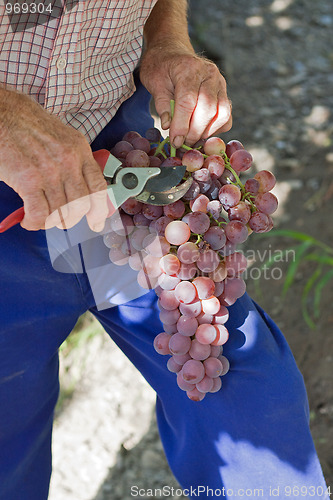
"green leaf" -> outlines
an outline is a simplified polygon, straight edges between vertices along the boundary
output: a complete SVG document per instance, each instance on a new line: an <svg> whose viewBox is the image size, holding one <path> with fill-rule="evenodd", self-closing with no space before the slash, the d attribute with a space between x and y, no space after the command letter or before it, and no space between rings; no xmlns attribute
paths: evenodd
<svg viewBox="0 0 333 500"><path fill-rule="evenodd" d="M321 274L322 270L322 267L323 266L319 265L312 275L311 275L306 284L303 290L301 302L302 302L302 310L303 316L306 322L311 329L315 329L316 327L315 323L313 321L308 312L307 304L307 300L310 292L315 283Z"/></svg>
<svg viewBox="0 0 333 500"><path fill-rule="evenodd" d="M295 239L303 242L307 241L316 246L320 247L328 253L333 253L333 248L332 248L319 240L305 233L300 232L286 229L277 229L271 231L267 233L262 233L255 236L260 237L266 237L283 236Z"/></svg>
<svg viewBox="0 0 333 500"><path fill-rule="evenodd" d="M314 317L318 319L320 315L320 308L319 310L321 295L322 291L325 286L333 277L333 269L326 274L325 274L317 284L314 291Z"/></svg>
<svg viewBox="0 0 333 500"><path fill-rule="evenodd" d="M286 276L283 288L283 294L284 296L292 284L299 265L301 261L304 254L312 244L312 241L308 240L307 240L298 246L295 252L295 260L289 265Z"/></svg>
<svg viewBox="0 0 333 500"><path fill-rule="evenodd" d="M324 264L326 264L333 267L333 258L330 257L325 255L321 255L316 253L313 253L309 254L305 257L307 261L308 260L315 261Z"/></svg>

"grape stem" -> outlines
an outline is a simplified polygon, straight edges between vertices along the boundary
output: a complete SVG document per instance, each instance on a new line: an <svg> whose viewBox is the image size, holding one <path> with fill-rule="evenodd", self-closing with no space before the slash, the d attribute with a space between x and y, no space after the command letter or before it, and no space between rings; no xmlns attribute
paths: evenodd
<svg viewBox="0 0 333 500"><path fill-rule="evenodd" d="M161 154L166 158L167 158L164 151L164 147L169 141L169 136L167 136L159 145L156 150L154 154L154 156L158 156L156 155Z"/></svg>
<svg viewBox="0 0 333 500"><path fill-rule="evenodd" d="M171 99L173 100L170 100L170 110L171 120L172 120L174 116L175 104L175 100ZM170 143L170 157L175 157L176 155L176 148Z"/></svg>

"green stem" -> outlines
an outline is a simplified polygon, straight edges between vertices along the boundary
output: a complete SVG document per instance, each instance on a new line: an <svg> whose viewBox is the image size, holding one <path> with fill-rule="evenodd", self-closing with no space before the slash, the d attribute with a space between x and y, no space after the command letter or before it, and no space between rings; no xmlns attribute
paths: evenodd
<svg viewBox="0 0 333 500"><path fill-rule="evenodd" d="M223 158L225 162L225 168L226 168L232 173L235 178L237 183L241 190L244 196L245 193L245 188L238 175L235 170L231 167L228 157L226 154L227 153L222 153Z"/></svg>
<svg viewBox="0 0 333 500"><path fill-rule="evenodd" d="M172 120L174 116L175 105L175 102L172 98L172 100L170 100L170 105L171 113L170 111L171 119ZM170 143L170 157L175 157L176 155L176 148Z"/></svg>
<svg viewBox="0 0 333 500"><path fill-rule="evenodd" d="M184 149L188 151L195 150L199 150L199 148L194 148L190 147L185 144L182 144L181 149ZM203 153L202 154L204 158L208 158L209 155L207 155Z"/></svg>
<svg viewBox="0 0 333 500"><path fill-rule="evenodd" d="M159 145L156 150L154 154L154 156L158 156L156 155L161 154L166 157L164 151L163 152L164 147L169 141L169 136L167 136Z"/></svg>

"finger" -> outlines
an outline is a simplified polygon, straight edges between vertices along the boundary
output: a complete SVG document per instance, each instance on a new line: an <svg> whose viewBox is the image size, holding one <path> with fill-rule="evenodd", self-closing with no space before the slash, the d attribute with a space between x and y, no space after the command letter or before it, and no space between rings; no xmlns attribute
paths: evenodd
<svg viewBox="0 0 333 500"><path fill-rule="evenodd" d="M32 192L22 192L18 194L23 198L24 205L24 209L25 215L21 223L21 225L24 229L32 231L43 229L45 226L45 221L49 213L49 206L43 190L41 189L37 190L37 189Z"/></svg>
<svg viewBox="0 0 333 500"><path fill-rule="evenodd" d="M67 229L74 226L89 212L90 206L89 190L85 181L82 175L77 175L77 176L69 178L64 185L67 202L66 207L67 213L58 227L62 229ZM62 218L64 207L61 207L60 216Z"/></svg>
<svg viewBox="0 0 333 500"><path fill-rule="evenodd" d="M195 144L201 137L207 127L216 117L218 113L218 94L214 84L212 87L212 82L208 81L203 83L200 89L196 106L191 118L189 130L186 137L186 144L191 145Z"/></svg>
<svg viewBox="0 0 333 500"><path fill-rule="evenodd" d="M101 172L100 167L95 160L93 160L85 164L83 168L83 174L90 193L90 208L86 215L89 227L94 231L99 232L103 230L107 216L109 211L107 201L107 184Z"/></svg>
<svg viewBox="0 0 333 500"><path fill-rule="evenodd" d="M217 113L216 114L211 121L207 126L201 137L205 139L215 134L226 132L231 129L232 125L232 104L225 94L219 94L218 105Z"/></svg>
<svg viewBox="0 0 333 500"><path fill-rule="evenodd" d="M197 103L200 86L200 81L197 77L190 81L183 80L179 80L179 82L175 89L175 107L174 116L171 122L170 129L170 139L173 145L178 149L184 142L189 130L191 118Z"/></svg>
<svg viewBox="0 0 333 500"><path fill-rule="evenodd" d="M154 101L155 107L157 112L160 117L161 122L161 126L163 130L169 129L171 121L170 106L170 100L174 98L174 93L163 86L163 87L157 89L154 97Z"/></svg>
<svg viewBox="0 0 333 500"><path fill-rule="evenodd" d="M45 229L49 229L56 226L63 224L63 220L68 216L67 200L63 184L59 182L54 184L51 182L45 194L49 207L49 212L50 214L47 218L45 222Z"/></svg>

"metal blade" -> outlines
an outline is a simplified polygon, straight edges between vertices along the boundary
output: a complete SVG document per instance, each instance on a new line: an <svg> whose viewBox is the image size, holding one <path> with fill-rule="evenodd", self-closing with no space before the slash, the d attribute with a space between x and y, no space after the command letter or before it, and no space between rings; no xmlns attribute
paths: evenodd
<svg viewBox="0 0 333 500"><path fill-rule="evenodd" d="M185 182L168 190L161 192L150 192L146 190L141 193L134 198L137 200L147 204L164 206L175 202L182 198L188 190L193 182L193 178L189 177ZM148 180L147 185L149 181Z"/></svg>
<svg viewBox="0 0 333 500"><path fill-rule="evenodd" d="M145 190L152 193L159 193L164 192L178 185L182 180L186 170L186 166L182 165L166 167L161 167L160 170L161 170L160 174L148 180L145 187Z"/></svg>

